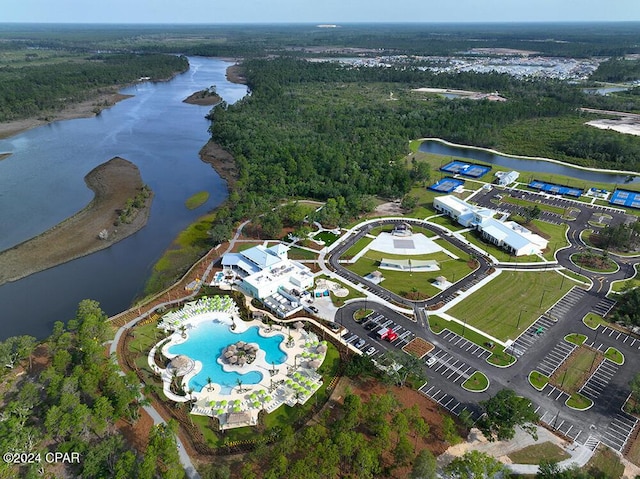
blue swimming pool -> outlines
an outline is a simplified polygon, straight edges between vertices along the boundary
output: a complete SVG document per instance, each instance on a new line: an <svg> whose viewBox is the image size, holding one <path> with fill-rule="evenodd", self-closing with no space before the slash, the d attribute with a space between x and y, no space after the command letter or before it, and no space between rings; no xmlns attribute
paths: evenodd
<svg viewBox="0 0 640 479"><path fill-rule="evenodd" d="M232 332L227 324L209 321L205 321L188 330L188 339L183 343L169 347L168 353L178 355L182 354L202 363L202 370L189 381L189 387L198 392L207 385L207 378L210 377L213 383L219 384L224 392L228 392L237 385L237 379L241 380L243 384L257 384L264 378L259 371L250 371L245 374L234 372L225 372L217 360L225 347L238 341L244 341L250 343L257 343L266 354L266 361L269 365L273 363L277 365L284 363L288 355L279 347L285 338L283 334L266 338L258 334L258 327L252 327L241 333Z"/></svg>

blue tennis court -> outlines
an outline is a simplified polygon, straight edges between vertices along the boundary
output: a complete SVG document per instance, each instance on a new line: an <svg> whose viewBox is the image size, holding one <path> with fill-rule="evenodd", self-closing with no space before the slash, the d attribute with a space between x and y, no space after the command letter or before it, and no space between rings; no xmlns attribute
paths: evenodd
<svg viewBox="0 0 640 479"><path fill-rule="evenodd" d="M538 180L534 180L529 183L529 187L552 194L572 196L573 197L580 197L584 191L578 188L555 184L543 182Z"/></svg>
<svg viewBox="0 0 640 479"><path fill-rule="evenodd" d="M454 190L459 186L464 184L464 181L456 179L449 177L445 177L427 188L431 190L439 192L449 193Z"/></svg>
<svg viewBox="0 0 640 479"><path fill-rule="evenodd" d="M491 167L475 164L467 163L459 161L453 161L440 168L440 170L450 173L459 174L475 178L478 178L484 175L491 170Z"/></svg>
<svg viewBox="0 0 640 479"><path fill-rule="evenodd" d="M640 193L624 190L616 190L612 195L610 202L610 204L640 209Z"/></svg>

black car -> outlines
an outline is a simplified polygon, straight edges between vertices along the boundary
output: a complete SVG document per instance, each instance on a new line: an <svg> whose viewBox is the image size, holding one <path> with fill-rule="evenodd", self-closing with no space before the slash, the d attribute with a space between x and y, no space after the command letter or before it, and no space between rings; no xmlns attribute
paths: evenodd
<svg viewBox="0 0 640 479"><path fill-rule="evenodd" d="M318 313L318 309L314 306L309 306L309 308L312 312L317 314Z"/></svg>

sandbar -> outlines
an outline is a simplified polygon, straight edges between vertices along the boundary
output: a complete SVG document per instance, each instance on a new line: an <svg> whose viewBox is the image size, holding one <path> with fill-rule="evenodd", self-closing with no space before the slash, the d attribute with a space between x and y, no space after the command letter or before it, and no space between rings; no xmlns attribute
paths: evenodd
<svg viewBox="0 0 640 479"><path fill-rule="evenodd" d="M93 169L85 177L85 182L95 195L89 204L80 211L47 231L0 253L0 284L21 279L27 276L109 247L140 230L148 221L153 194L149 195L144 204L132 217L130 223L124 223L114 226L118 217L120 209L124 207L128 199L133 198L141 191L143 184L139 170L136 165L122 158L116 157ZM98 237L105 230L104 239Z"/></svg>

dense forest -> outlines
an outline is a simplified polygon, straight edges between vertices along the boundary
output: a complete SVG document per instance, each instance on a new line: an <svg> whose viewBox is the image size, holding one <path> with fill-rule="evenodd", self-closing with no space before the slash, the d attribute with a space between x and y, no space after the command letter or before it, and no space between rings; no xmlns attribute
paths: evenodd
<svg viewBox="0 0 640 479"><path fill-rule="evenodd" d="M0 447L4 453L34 452L32 463L20 459L0 462L0 478L31 477L50 477L57 470L56 476L64 470L73 477L112 478L181 478L185 475L178 459L175 437L175 425L159 426L152 429L146 453L143 457L131 451L116 424L132 423L137 420L140 409L140 384L135 374L121 375L119 367L105 353L104 341L108 339L110 332L106 316L95 301L85 300L79 304L76 317L65 325L57 321L51 336L36 348L36 340L27 336L12 338L0 343L0 360L7 363L0 392L1 409L0 426ZM80 460L58 465L46 459L48 451L78 453ZM17 369L26 368L26 374L16 375Z"/></svg>
<svg viewBox="0 0 640 479"><path fill-rule="evenodd" d="M239 180L231 197L229 213L236 219L253 214L276 200L287 197L333 198L342 202L352 214L359 213L363 195L375 195L387 198L401 198L411 185L410 171L397 160L407 153L409 140L424 137L439 137L459 143L498 148L511 153L538 156L542 154L586 166L613 167L638 171L640 167L640 138L594 129L583 125L591 117L578 111L582 106L616 110L624 106L640 111L640 102L629 97L587 95L574 85L554 80L518 80L508 75L463 73L443 74L407 69L338 66L334 63L310 62L288 57L244 61L244 69L252 95L231 106L223 104L212 112L212 138L234 155L239 172ZM498 90L508 102L450 100L411 90L424 86L492 91Z"/></svg>
<svg viewBox="0 0 640 479"><path fill-rule="evenodd" d="M90 98L98 88L119 86L137 81L140 77L149 77L156 80L170 78L173 74L189 69L186 57L158 54L97 54L78 58L58 59L54 62L38 63L38 52L30 51L26 57L28 61L18 65L6 64L0 68L0 122L23 118L61 109L70 104Z"/></svg>

